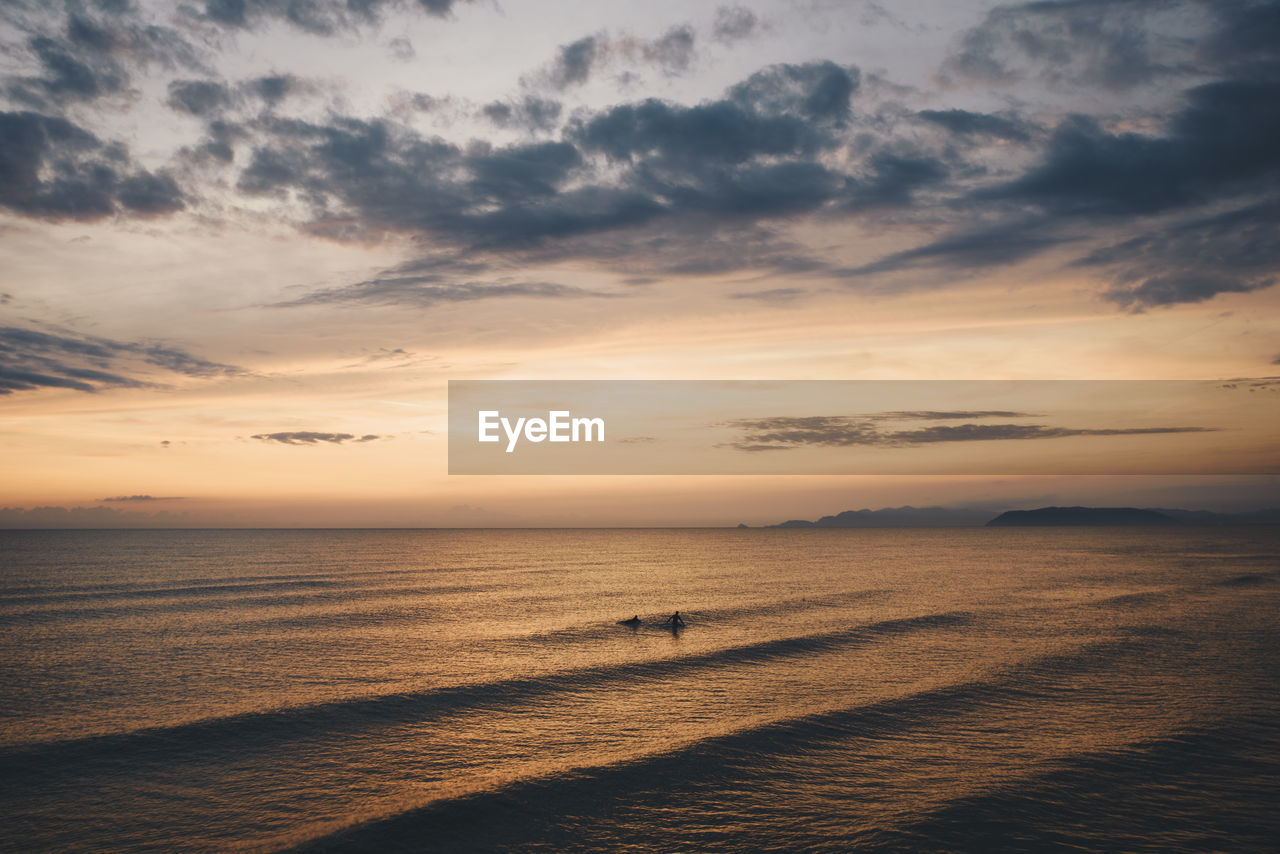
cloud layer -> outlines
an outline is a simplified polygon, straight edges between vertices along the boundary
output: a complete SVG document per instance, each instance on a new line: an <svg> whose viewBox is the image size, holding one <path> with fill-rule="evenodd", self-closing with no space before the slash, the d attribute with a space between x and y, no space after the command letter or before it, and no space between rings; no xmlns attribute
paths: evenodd
<svg viewBox="0 0 1280 854"><path fill-rule="evenodd" d="M244 374L244 369L199 358L181 349L154 342L123 342L104 338L83 336L63 332L55 333L20 327L0 327L0 395L43 388L56 388L92 392L113 388L133 388L163 384L163 374L157 377L156 370L193 378L217 378Z"/></svg>
<svg viewBox="0 0 1280 854"><path fill-rule="evenodd" d="M1212 428L1177 426L1118 428L1072 428L1039 424L973 423L938 425L909 429L894 429L883 426L884 421L980 419L994 417L1034 417L1024 413L992 411L988 412L902 412L865 416L810 416L736 420L726 425L742 431L743 437L728 446L747 452L786 450L805 447L849 447L856 446L893 448L959 442L1049 439L1084 436L1098 437L1212 432Z"/></svg>
<svg viewBox="0 0 1280 854"><path fill-rule="evenodd" d="M723 6L703 26L677 21L647 37L599 31L561 42L540 68L527 70L507 98L456 108L495 136L464 140L434 134L396 110L292 110L294 100L325 88L286 71L224 79L213 71L220 39L281 26L316 38L359 37L394 15L450 26L454 0L209 0L167 18L150 17L132 4L10 5L21 69L4 82L10 109L0 112L0 206L14 216L51 221L214 216L229 209L208 200L228 192L246 206L278 210L307 232L342 241L401 240L437 265L419 278L393 274L320 291L287 304L400 303L416 307L502 297L578 297L588 292L548 281L514 280L508 271L532 263L586 263L627 277L745 271L883 287L905 274L995 269L1060 251L1067 265L1094 277L1098 297L1131 312L1260 290L1276 282L1280 177L1280 54L1276 3L1250 0L1227 4L1191 0L1004 4L962 34L937 71L950 88L931 93L935 106L917 108L879 77L870 89L858 67L822 59L764 65L713 96L689 102L620 90L615 102L570 108L563 100L607 73L677 77L695 68L706 50L732 50L758 36L765 26L752 10ZM200 143L181 147L165 165L143 165L124 141L85 121L81 107L136 96L139 74L167 68L164 104L174 115L203 129ZM933 237L852 265L789 238L797 222L879 229L887 219ZM1015 96L1030 87L1150 94L1150 107L1090 113L1037 110ZM1007 109L987 113L945 102L966 85L1010 92ZM736 296L775 302L803 289L789 282ZM428 113L444 102L425 93L400 93Z"/></svg>

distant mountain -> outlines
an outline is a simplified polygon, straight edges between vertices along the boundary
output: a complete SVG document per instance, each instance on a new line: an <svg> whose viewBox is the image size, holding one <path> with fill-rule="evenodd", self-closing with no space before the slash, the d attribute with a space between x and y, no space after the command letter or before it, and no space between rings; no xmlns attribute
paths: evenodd
<svg viewBox="0 0 1280 854"><path fill-rule="evenodd" d="M949 508L937 506L920 508L905 506L896 508L849 510L814 521L792 520L768 527L783 528L867 528L890 527L938 527L981 526L990 516L990 511L967 508Z"/></svg>
<svg viewBox="0 0 1280 854"><path fill-rule="evenodd" d="M1160 508L1156 510L1186 524L1201 525L1280 525L1280 509L1275 508L1241 513L1221 513L1199 510L1166 509Z"/></svg>
<svg viewBox="0 0 1280 854"><path fill-rule="evenodd" d="M1129 508L1097 508L1077 507L1049 507L1032 510L1008 510L985 524L990 527L1048 526L1176 526L1184 523L1163 512L1149 509Z"/></svg>
<svg viewBox="0 0 1280 854"><path fill-rule="evenodd" d="M1222 513L1200 510L1148 508L1047 507L1031 510L1010 510L991 518L991 511L971 508L923 507L904 506L896 508L849 510L814 521L796 519L764 527L777 528L855 528L988 526L997 527L1042 526L1085 526L1254 525L1265 524L1280 525L1280 508L1239 513Z"/></svg>

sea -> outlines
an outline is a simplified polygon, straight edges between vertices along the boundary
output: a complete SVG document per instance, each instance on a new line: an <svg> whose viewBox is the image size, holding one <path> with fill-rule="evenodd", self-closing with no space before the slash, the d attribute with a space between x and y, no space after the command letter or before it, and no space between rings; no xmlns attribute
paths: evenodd
<svg viewBox="0 0 1280 854"><path fill-rule="evenodd" d="M20 852L396 851L667 852L1031 851L1272 852L1280 849L1280 532L1277 528L1158 528L0 531L0 850ZM678 609L686 626L662 625Z"/></svg>

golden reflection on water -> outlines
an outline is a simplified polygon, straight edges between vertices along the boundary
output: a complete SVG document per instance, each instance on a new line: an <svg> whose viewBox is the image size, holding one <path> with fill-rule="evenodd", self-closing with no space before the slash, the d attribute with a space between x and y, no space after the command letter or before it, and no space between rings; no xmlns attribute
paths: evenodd
<svg viewBox="0 0 1280 854"><path fill-rule="evenodd" d="M1102 754L1132 751L1229 716L1268 707L1264 652L1275 628L1280 557L1266 534L1108 532L958 531L275 532L158 534L121 576L112 535L63 540L61 562L35 555L8 579L0 604L10 697L0 741L15 764L0 802L21 819L35 850L64 848L83 834L102 848L273 845L319 837L361 818L390 817L421 806L453 817L498 788L510 802L546 805L581 783L605 803L633 804L593 838L607 849L671 826L673 812L689 827L768 835L783 848L823 834L861 845L972 798L1019 787ZM648 795L674 784L690 786L685 800ZM676 632L661 624L677 607L689 624ZM638 612L636 628L616 623Z"/></svg>

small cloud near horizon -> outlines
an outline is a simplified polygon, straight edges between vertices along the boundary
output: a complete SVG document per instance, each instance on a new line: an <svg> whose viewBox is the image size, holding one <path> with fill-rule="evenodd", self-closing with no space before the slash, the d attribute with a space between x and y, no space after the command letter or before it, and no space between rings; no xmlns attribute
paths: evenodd
<svg viewBox="0 0 1280 854"><path fill-rule="evenodd" d="M340 444L349 442L356 443L364 443L378 440L385 437L374 434L368 434L358 437L353 434L309 431L294 431L262 434L256 434L251 437L256 440L291 445L314 445L319 443Z"/></svg>
<svg viewBox="0 0 1280 854"><path fill-rule="evenodd" d="M951 412L885 413L869 416L832 416L778 417L763 419L739 419L723 425L742 429L743 438L724 446L747 452L786 450L802 447L848 447L852 446L901 447L929 444L976 441L1047 439L1080 436L1114 436L1214 432L1217 428L1205 427L1073 428L1031 424L977 424L943 425L907 430L884 430L875 423L888 417L944 420L957 418L1025 416L1021 413L992 411L988 412Z"/></svg>
<svg viewBox="0 0 1280 854"><path fill-rule="evenodd" d="M185 500L185 496L154 496L147 494L139 494L135 495L125 495L110 497L106 497L99 500L103 502L137 502L170 501Z"/></svg>

